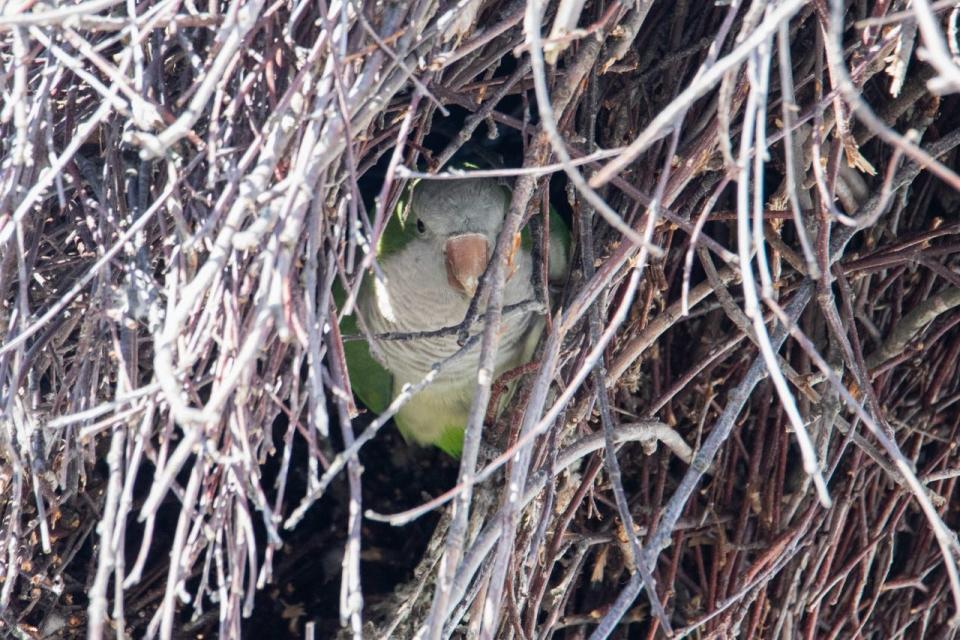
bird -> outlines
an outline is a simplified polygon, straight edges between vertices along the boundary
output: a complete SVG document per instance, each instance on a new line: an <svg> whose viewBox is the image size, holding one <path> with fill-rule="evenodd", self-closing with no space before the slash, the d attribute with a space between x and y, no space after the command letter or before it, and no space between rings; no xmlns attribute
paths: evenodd
<svg viewBox="0 0 960 640"><path fill-rule="evenodd" d="M511 189L493 178L466 178L455 180L420 180L407 190L390 218L375 248L378 268L365 272L357 294L356 311L362 323L350 314L340 320L341 334L357 336L361 323L369 336L434 332L433 336L408 339L376 339L373 349L365 338L344 341L344 354L353 391L368 409L380 415L408 385L418 385L435 366L461 350L456 329L441 331L462 324L490 259L510 204ZM429 385L410 396L393 418L406 441L423 446L434 445L458 459L478 376L479 340L472 340L468 350L446 363ZM503 316L493 377L530 361L544 326L543 309ZM534 300L532 244L526 229L508 267L503 302L505 306ZM547 276L550 284L562 283L568 271L571 237L565 222L551 206ZM480 314L486 310L489 287L485 287L477 306ZM469 335L482 331L483 322L475 322Z"/></svg>

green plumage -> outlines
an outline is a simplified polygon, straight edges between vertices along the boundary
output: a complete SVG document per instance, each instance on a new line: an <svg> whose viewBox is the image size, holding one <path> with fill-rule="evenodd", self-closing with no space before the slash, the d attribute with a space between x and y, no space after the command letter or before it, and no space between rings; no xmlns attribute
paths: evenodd
<svg viewBox="0 0 960 640"><path fill-rule="evenodd" d="M392 375L371 356L369 344L365 338L344 341L344 350L352 389L367 408L378 414L385 412L393 398ZM357 336L361 335L356 317L351 315L342 317L340 324L342 336ZM346 296L338 281L335 286L335 298L339 308L345 302Z"/></svg>

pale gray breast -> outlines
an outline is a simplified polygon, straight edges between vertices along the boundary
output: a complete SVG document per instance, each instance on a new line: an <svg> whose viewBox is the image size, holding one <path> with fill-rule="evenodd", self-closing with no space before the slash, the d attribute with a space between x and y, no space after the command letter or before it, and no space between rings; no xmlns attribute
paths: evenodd
<svg viewBox="0 0 960 640"><path fill-rule="evenodd" d="M459 323L465 316L470 301L449 287L444 269L428 268L418 259L402 251L381 265L390 285L367 283L358 306L373 333L433 331ZM422 379L434 365L445 360L460 349L455 334L446 336L402 341L380 340L379 346L384 366L403 381L415 383ZM533 313L511 316L501 324L501 338L496 360L496 370L501 371L515 361L524 347L524 338L537 317ZM505 291L505 305L515 304L532 298L530 255L523 253ZM479 340L472 348L447 365L435 384L453 383L474 377L478 366ZM474 333L482 332L482 323L476 323ZM400 276L413 273L412 277Z"/></svg>

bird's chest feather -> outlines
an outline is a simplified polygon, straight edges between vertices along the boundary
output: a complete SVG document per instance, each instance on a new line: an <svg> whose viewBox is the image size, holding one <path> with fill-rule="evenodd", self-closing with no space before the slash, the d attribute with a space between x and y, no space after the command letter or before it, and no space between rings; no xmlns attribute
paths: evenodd
<svg viewBox="0 0 960 640"><path fill-rule="evenodd" d="M449 285L441 257L412 252L401 252L380 262L385 281L368 279L359 299L359 307L372 333L436 331L459 324L466 315L470 300ZM378 347L381 364L397 378L396 382L418 383L437 363L444 363L443 370L431 386L436 390L446 387L452 392L472 390L477 371L479 354L479 340L452 361L444 362L460 350L455 332L443 336L405 340L378 340ZM525 345L525 336L539 318L532 314L506 316L501 325L500 343L496 360L496 374L517 364ZM532 299L531 260L528 253L520 252L513 265L513 271L506 284L504 300L505 306ZM474 325L472 335L482 331L482 321Z"/></svg>

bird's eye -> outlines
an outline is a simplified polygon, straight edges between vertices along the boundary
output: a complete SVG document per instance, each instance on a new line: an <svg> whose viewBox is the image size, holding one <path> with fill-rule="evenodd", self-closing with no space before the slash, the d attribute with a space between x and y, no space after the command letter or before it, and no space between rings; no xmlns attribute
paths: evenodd
<svg viewBox="0 0 960 640"><path fill-rule="evenodd" d="M419 234L424 234L426 231L426 226L422 220L418 218L416 222L416 224L417 230Z"/></svg>

